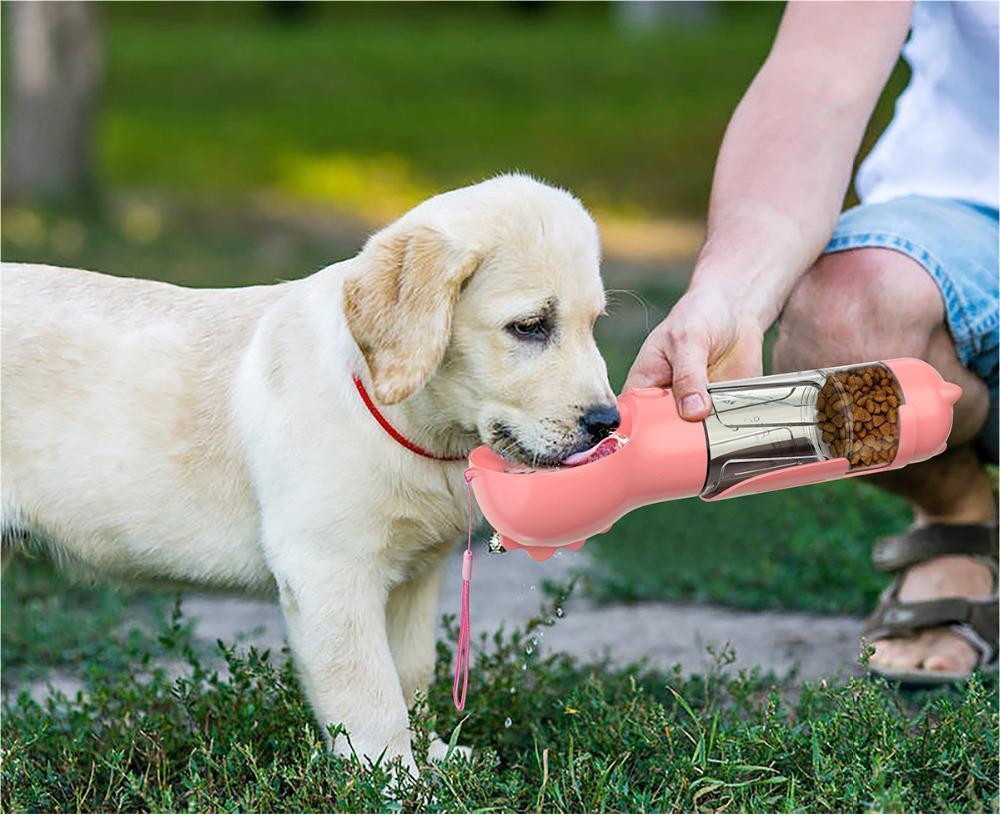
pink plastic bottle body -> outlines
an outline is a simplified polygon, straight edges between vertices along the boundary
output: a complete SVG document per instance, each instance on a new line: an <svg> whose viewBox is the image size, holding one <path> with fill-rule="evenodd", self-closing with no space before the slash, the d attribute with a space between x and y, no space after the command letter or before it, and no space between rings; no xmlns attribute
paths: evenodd
<svg viewBox="0 0 1000 815"><path fill-rule="evenodd" d="M963 393L961 388L944 380L934 367L921 360L910 358L901 358L883 362L893 371L904 395L905 402L900 409L900 445L898 454L889 469L897 469L911 463L923 461L941 453L946 449L953 422L953 408ZM858 472L851 475L862 475L868 473Z"/></svg>
<svg viewBox="0 0 1000 815"><path fill-rule="evenodd" d="M885 467L852 470L846 459L819 456L824 459L802 464L800 458L790 465L747 478L707 498L709 451L705 424L682 421L669 390L643 389L625 393L618 399L622 422L618 432L629 439L619 450L599 460L575 467L524 473L511 472L512 465L483 445L470 454L471 484L481 510L508 548L526 548L534 558L544 559L562 547L577 548L589 537L608 530L615 521L634 508L661 501L706 494L706 500L718 500L898 468L943 452L952 424L952 407L962 393L958 387L944 381L933 367L917 359L896 359L881 363L892 369L904 398L898 409L899 445L893 461ZM805 374L826 374L825 369ZM769 383L772 377L753 381Z"/></svg>
<svg viewBox="0 0 1000 815"><path fill-rule="evenodd" d="M653 502L695 496L703 486L706 468L706 448L702 424L686 422L679 417L671 393L661 389L644 389L623 394L618 400L622 421L618 432L630 439L620 450L600 460L574 468L526 473L507 473L511 465L488 448L479 446L470 457L473 490L481 510L508 546L559 547L582 543L586 538L607 530L615 521L630 510Z"/></svg>

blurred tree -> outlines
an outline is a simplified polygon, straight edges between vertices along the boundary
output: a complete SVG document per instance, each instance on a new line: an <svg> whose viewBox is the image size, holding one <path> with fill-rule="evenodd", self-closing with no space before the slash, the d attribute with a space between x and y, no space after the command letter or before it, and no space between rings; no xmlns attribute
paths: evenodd
<svg viewBox="0 0 1000 815"><path fill-rule="evenodd" d="M621 0L612 4L613 12L618 23L624 30L640 31L666 27L698 28L711 24L717 16L716 5L705 0L674 0L668 3L661 0Z"/></svg>
<svg viewBox="0 0 1000 815"><path fill-rule="evenodd" d="M284 23L301 22L306 18L307 14L311 14L315 8L313 3L305 2L305 0L265 0L264 6L272 18Z"/></svg>
<svg viewBox="0 0 1000 815"><path fill-rule="evenodd" d="M515 11L524 17L533 17L548 13L551 9L552 3L547 0L514 0L511 4Z"/></svg>
<svg viewBox="0 0 1000 815"><path fill-rule="evenodd" d="M3 196L6 201L70 197L84 192L93 180L92 155L92 129L96 99L102 73L100 32L95 17L95 4L87 2L42 2L38 0L5 4L10 15L11 55L10 103L3 157Z"/></svg>

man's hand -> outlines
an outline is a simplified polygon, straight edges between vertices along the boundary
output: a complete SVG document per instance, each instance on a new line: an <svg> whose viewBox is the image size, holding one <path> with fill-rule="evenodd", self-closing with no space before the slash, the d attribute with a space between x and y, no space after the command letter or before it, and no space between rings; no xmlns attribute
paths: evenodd
<svg viewBox="0 0 1000 815"><path fill-rule="evenodd" d="M677 303L666 318L651 332L643 344L626 380L625 389L644 387L672 387L681 417L694 422L705 418L711 409L707 388L708 381L754 377L762 375L762 352L763 328L753 316L735 311L733 298L718 290L692 287Z"/></svg>

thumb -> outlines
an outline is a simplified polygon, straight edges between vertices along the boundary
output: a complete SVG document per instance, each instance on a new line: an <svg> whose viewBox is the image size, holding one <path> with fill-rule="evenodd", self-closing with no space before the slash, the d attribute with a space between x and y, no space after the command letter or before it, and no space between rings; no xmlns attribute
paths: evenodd
<svg viewBox="0 0 1000 815"><path fill-rule="evenodd" d="M634 389L652 387L664 387L670 384L671 378L671 366L664 352L659 346L652 334L642 346L627 376L622 392Z"/></svg>
<svg viewBox="0 0 1000 815"><path fill-rule="evenodd" d="M689 339L669 354L673 369L672 390L681 417L689 421L698 421L707 417L710 411L710 404L707 386L707 369L708 349L703 340L693 340Z"/></svg>

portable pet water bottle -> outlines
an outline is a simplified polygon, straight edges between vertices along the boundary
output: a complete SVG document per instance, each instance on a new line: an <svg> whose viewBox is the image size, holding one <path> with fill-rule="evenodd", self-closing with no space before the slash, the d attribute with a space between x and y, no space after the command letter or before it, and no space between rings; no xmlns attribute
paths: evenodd
<svg viewBox="0 0 1000 815"><path fill-rule="evenodd" d="M889 470L927 459L944 451L952 423L952 408L961 395L961 388L944 380L933 367L915 358L884 361L711 384L712 413L701 423L681 419L668 389L650 388L625 392L617 402L622 421L617 432L593 449L582 465L544 470L519 469L483 445L471 452L468 476L478 504L506 549L523 548L536 560L548 559L558 548L579 548L589 536L608 531L614 522L632 509L655 502L696 496L712 501Z"/></svg>

